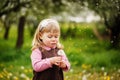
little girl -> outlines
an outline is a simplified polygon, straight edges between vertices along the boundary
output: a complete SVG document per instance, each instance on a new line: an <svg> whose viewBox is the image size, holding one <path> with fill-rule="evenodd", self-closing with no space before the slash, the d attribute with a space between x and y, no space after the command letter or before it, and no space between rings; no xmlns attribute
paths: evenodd
<svg viewBox="0 0 120 80"><path fill-rule="evenodd" d="M64 69L64 71L68 71L70 68L70 64L63 50L63 46L61 45L59 41L60 35L60 29L59 25L57 21L52 19L45 19L43 20L42 20L38 26L38 28L37 28L33 39L32 46L33 44L32 49L32 51L31 58L33 70L33 80L64 80L63 71Z"/></svg>

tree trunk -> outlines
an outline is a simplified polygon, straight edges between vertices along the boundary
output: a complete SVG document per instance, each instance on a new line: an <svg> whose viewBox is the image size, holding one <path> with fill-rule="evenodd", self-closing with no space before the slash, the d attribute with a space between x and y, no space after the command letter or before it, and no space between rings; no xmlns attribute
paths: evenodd
<svg viewBox="0 0 120 80"><path fill-rule="evenodd" d="M118 33L117 29L112 29L111 32L111 47L114 48L118 48L119 46L119 31Z"/></svg>
<svg viewBox="0 0 120 80"><path fill-rule="evenodd" d="M110 39L111 43L110 41L111 48L119 49L120 47L120 14L119 14L115 17L114 18L112 21L114 22L112 23L114 24L110 25L108 20L107 22L107 19L104 13L103 16L104 14L105 24L110 30Z"/></svg>
<svg viewBox="0 0 120 80"><path fill-rule="evenodd" d="M119 49L120 47L120 16L118 16L115 18L115 22L112 28L111 29L111 44L112 48L118 49L117 48Z"/></svg>
<svg viewBox="0 0 120 80"><path fill-rule="evenodd" d="M24 40L24 32L25 20L25 16L21 16L19 20L18 29L18 35L17 39L16 48L21 48L23 44Z"/></svg>
<svg viewBox="0 0 120 80"><path fill-rule="evenodd" d="M9 27L5 27L5 31L4 38L6 41L8 38L9 31L10 29L10 25Z"/></svg>
<svg viewBox="0 0 120 80"><path fill-rule="evenodd" d="M3 20L5 29L4 38L6 41L8 38L8 36L10 28L10 22L8 18L6 17L4 21Z"/></svg>

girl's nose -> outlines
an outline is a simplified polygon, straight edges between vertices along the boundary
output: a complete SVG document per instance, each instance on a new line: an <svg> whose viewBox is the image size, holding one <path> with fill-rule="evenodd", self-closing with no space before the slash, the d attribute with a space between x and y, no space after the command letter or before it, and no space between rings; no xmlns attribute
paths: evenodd
<svg viewBox="0 0 120 80"><path fill-rule="evenodd" d="M56 40L55 37L52 37L52 40Z"/></svg>
<svg viewBox="0 0 120 80"><path fill-rule="evenodd" d="M52 37L52 41L56 41L57 39L54 37Z"/></svg>

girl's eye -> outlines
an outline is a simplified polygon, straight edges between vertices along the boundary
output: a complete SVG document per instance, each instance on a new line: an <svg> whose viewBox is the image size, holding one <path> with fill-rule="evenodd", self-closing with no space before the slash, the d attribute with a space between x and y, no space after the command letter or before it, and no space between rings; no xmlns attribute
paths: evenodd
<svg viewBox="0 0 120 80"><path fill-rule="evenodd" d="M48 38L52 38L52 36L48 36Z"/></svg>
<svg viewBox="0 0 120 80"><path fill-rule="evenodd" d="M58 36L55 36L55 38L58 38Z"/></svg>

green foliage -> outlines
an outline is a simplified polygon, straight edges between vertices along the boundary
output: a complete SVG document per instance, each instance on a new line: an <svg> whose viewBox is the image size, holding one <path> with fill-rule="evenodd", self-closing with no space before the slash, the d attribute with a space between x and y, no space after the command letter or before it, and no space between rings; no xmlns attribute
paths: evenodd
<svg viewBox="0 0 120 80"><path fill-rule="evenodd" d="M80 23L82 24L76 23L67 23L69 24L64 23L60 26L62 26L61 31L61 37L64 39L73 37L71 38L80 38L84 37L85 34L86 38L95 38L94 34L91 29L93 28L90 28L94 25L92 24L88 24ZM64 27L63 28L63 26L64 26ZM89 27L89 28L88 29L88 27Z"/></svg>
<svg viewBox="0 0 120 80"><path fill-rule="evenodd" d="M108 50L107 48L108 42L106 41L102 41L100 42L94 35L92 31L93 24L80 24L79 26L78 24L76 31L74 31L77 36L75 37L70 36L66 38L66 39L61 38L60 42L64 45L64 49L67 56L71 64L71 69L69 73L65 73L65 79L72 80L73 80L73 77L75 78L74 80L78 80L82 78L82 74L83 75L88 72L92 72L89 74L94 74L94 72L99 71L101 72L101 68L105 68L109 73L113 68L114 67L117 71L117 67L119 70L119 63L120 61L119 54L120 56L119 51L115 50ZM16 30L17 28L13 26L10 31L9 38L9 40L3 40L2 36L4 32L4 30L0 31L0 55L1 53L0 60L0 74L4 76L5 79L2 80L4 80L8 79L7 76L11 74L10 73L15 76L10 76L9 80L18 79L16 78L22 79L27 78L24 80L31 79L32 77L32 70L30 57L31 51L31 45L32 39L30 36L29 31L27 27L25 29L24 39L24 43L23 48L19 49L16 49L14 48L16 40ZM64 26L64 31L66 32L68 28ZM99 79L103 80L102 76L98 76L100 77ZM97 73L97 75L100 75L102 73ZM117 74L116 70L115 73L116 74ZM12 35L15 34L14 36ZM92 80L94 79L89 79ZM23 76L24 74L24 78Z"/></svg>

